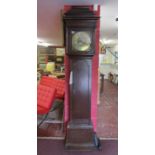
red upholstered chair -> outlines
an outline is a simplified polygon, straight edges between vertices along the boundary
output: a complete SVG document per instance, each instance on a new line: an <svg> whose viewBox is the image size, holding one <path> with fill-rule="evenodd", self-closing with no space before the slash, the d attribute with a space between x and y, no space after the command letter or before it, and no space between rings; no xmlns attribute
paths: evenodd
<svg viewBox="0 0 155 155"><path fill-rule="evenodd" d="M42 114L40 115L46 114L45 118L39 123L39 127L41 125L43 121L47 118L48 114L49 113L52 106L53 105L56 93L56 89L51 87L46 86L41 84L39 84L37 88L37 114Z"/></svg>
<svg viewBox="0 0 155 155"><path fill-rule="evenodd" d="M55 78L46 76L43 76L40 81L40 84L51 87L56 89L56 99L64 99L65 91L65 80Z"/></svg>
<svg viewBox="0 0 155 155"><path fill-rule="evenodd" d="M56 93L56 98L59 99L64 99L65 91L65 80L54 78L53 79L53 80L52 84L55 89L56 87L57 92Z"/></svg>

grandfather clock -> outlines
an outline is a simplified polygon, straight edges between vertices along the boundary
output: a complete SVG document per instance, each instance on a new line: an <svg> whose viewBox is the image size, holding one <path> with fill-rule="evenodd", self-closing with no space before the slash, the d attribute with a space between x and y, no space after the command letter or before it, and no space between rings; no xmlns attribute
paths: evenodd
<svg viewBox="0 0 155 155"><path fill-rule="evenodd" d="M70 65L70 78L69 82L70 88L69 92L70 100L70 120L67 126L67 132L65 142L65 148L71 150L89 150L96 149L98 144L98 139L95 134L93 130L93 126L91 120L91 95L93 92L91 88L92 78L92 59L95 53L95 38L96 24L99 17L95 16L94 12L90 10L88 6L72 6L70 10L64 14L63 21L64 21L65 43L66 49L66 53L69 57Z"/></svg>

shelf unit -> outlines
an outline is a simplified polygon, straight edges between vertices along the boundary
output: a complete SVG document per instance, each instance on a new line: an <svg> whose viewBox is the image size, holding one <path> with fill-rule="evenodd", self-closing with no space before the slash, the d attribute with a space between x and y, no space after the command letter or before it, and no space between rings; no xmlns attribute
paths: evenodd
<svg viewBox="0 0 155 155"><path fill-rule="evenodd" d="M55 66L57 70L58 69L59 70L63 65L64 67L64 53L65 49L62 47L55 47L51 46L47 47L38 46L37 51L37 63L39 66L43 66L40 68L44 68L48 62L55 62Z"/></svg>

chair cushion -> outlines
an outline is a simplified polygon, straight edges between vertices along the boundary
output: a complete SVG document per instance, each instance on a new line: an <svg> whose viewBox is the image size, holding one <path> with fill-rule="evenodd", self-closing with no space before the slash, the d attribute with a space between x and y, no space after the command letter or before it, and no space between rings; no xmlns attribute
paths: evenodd
<svg viewBox="0 0 155 155"><path fill-rule="evenodd" d="M56 89L51 87L46 86L41 84L39 84L37 88L37 113L40 114L38 113L44 114L48 112L52 106L53 102L55 98L56 93Z"/></svg>
<svg viewBox="0 0 155 155"><path fill-rule="evenodd" d="M45 114L49 112L48 109L42 108L44 107L37 106L37 114Z"/></svg>
<svg viewBox="0 0 155 155"><path fill-rule="evenodd" d="M65 80L55 78L46 76L43 76L40 81L40 84L54 88L57 90L56 94L56 98L59 99L63 99L65 94Z"/></svg>

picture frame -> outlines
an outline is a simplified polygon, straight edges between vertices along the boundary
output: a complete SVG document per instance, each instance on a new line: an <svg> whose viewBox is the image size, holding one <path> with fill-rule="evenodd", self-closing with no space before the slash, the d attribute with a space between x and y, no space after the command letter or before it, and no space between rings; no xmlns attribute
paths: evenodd
<svg viewBox="0 0 155 155"><path fill-rule="evenodd" d="M56 56L64 56L65 54L65 48L58 47L57 49L56 47Z"/></svg>
<svg viewBox="0 0 155 155"><path fill-rule="evenodd" d="M102 46L100 52L100 54L106 54L106 50L104 46Z"/></svg>

